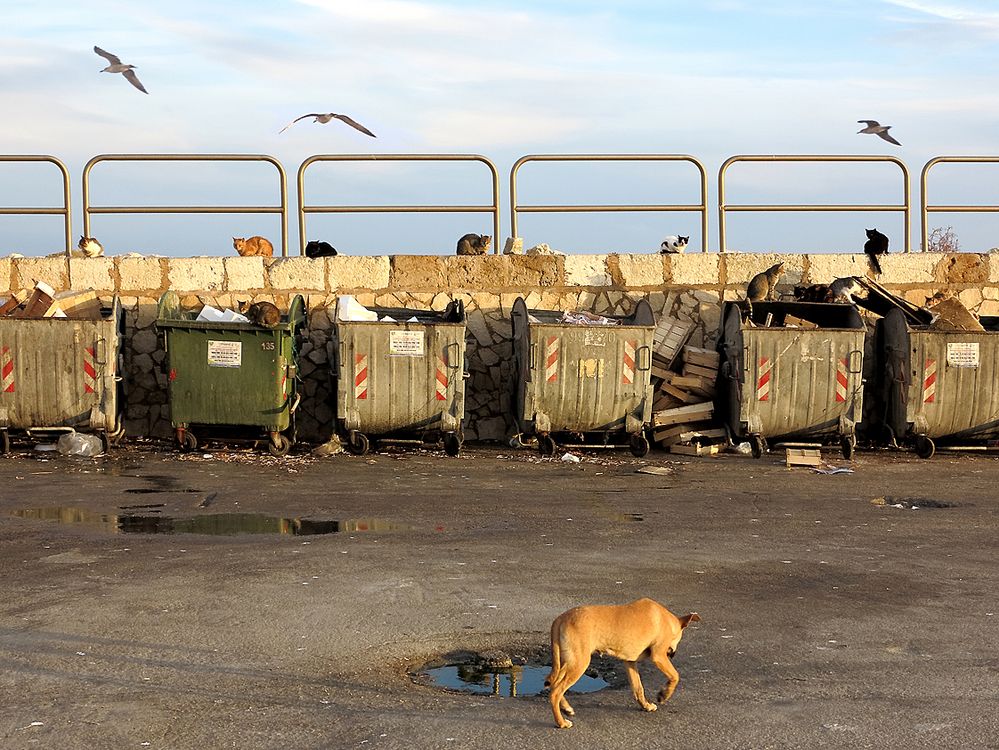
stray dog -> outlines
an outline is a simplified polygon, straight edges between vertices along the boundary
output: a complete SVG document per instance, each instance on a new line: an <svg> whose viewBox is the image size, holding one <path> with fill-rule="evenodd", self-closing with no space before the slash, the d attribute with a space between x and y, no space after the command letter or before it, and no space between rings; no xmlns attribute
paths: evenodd
<svg viewBox="0 0 999 750"><path fill-rule="evenodd" d="M625 605L597 605L575 607L554 619L551 630L552 670L544 684L550 688L550 701L557 728L569 728L573 723L562 716L562 711L571 716L575 713L563 694L587 671L593 652L615 657L624 661L634 698L645 711L656 711L657 705L647 701L636 665L639 658L648 657L666 675L668 682L658 695L658 702L663 703L671 697L679 681L679 674L670 661L686 626L701 619L696 612L678 618L660 604L648 598L643 598Z"/></svg>

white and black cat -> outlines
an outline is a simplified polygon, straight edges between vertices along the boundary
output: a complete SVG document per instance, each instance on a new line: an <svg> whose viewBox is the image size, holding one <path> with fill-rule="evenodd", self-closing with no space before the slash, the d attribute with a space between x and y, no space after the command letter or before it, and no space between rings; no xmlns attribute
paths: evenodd
<svg viewBox="0 0 999 750"><path fill-rule="evenodd" d="M674 253L683 253L689 241L689 236L684 236L670 235L665 238L661 244L661 248L660 252L663 254Z"/></svg>

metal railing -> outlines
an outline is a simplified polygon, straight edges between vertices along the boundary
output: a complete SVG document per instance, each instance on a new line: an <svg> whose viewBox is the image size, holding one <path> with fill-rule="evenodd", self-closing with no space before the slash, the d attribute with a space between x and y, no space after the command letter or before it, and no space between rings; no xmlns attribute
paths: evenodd
<svg viewBox="0 0 999 750"><path fill-rule="evenodd" d="M93 157L86 165L83 172L83 210L84 234L90 237L90 218L94 214L279 214L281 223L281 254L287 257L288 241L288 219L287 178L284 168L277 159L268 155L246 154L104 154ZM268 162L277 169L280 179L280 206L90 206L90 172L95 165L102 162L122 162L127 161L148 161L171 162L193 161L200 162Z"/></svg>
<svg viewBox="0 0 999 750"><path fill-rule="evenodd" d="M612 212L699 212L701 216L701 230L702 252L707 251L708 241L707 197L707 178L705 168L694 156L673 154L591 154L587 155L529 155L519 158L510 171L511 233L513 237L518 237L518 213ZM701 204L668 205L664 204L653 205L520 205L517 200L517 173L522 165L529 162L546 162L549 161L631 161L635 162L654 161L684 161L694 165L700 173Z"/></svg>
<svg viewBox="0 0 999 750"><path fill-rule="evenodd" d="M853 212L864 211L901 211L904 215L904 252L910 252L910 198L909 175L906 165L896 157L884 155L866 156L862 155L739 155L731 157L723 163L718 174L719 251L726 252L726 213L732 211L770 211L774 212L829 211ZM803 205L789 204L777 205L755 204L727 204L725 200L725 175L729 166L738 162L888 162L896 164L903 174L904 203L900 205L882 204L811 204Z"/></svg>
<svg viewBox="0 0 999 750"><path fill-rule="evenodd" d="M928 250L929 235L928 216L929 212L954 213L967 213L976 212L980 213L999 212L999 205L929 205L927 191L928 173L932 167L939 163L999 163L999 156L940 156L929 160L922 169L920 179L920 187L921 205L920 209L921 221L921 248L924 252Z"/></svg>
<svg viewBox="0 0 999 750"><path fill-rule="evenodd" d="M447 213L464 212L468 213L488 212L493 214L493 246L495 254L500 252L500 224L499 183L498 173L493 162L484 156L472 154L373 154L331 155L314 155L305 160L299 168L297 180L300 251L304 256L306 241L306 215L310 213L405 213L426 212ZM470 161L483 163L489 168L492 178L492 204L484 205L306 205L304 179L307 168L317 162L346 162L388 162L393 161L422 162L426 161L435 162Z"/></svg>
<svg viewBox="0 0 999 750"><path fill-rule="evenodd" d="M73 244L72 238L70 190L70 178L68 170L62 161L55 157L47 155L0 155L0 162L46 162L55 165L61 172L63 183L63 204L61 208L57 207L0 207L0 215L62 215L64 219L64 250L68 254Z"/></svg>

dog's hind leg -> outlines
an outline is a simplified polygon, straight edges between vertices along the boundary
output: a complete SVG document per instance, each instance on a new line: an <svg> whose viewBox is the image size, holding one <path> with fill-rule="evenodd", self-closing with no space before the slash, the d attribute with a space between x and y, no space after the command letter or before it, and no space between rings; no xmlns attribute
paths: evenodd
<svg viewBox="0 0 999 750"><path fill-rule="evenodd" d="M660 691L657 697L658 703L663 703L671 697L675 690L680 680L679 673L672 664L665 650L660 651L653 651L651 657L653 662L667 678L668 682L667 686Z"/></svg>
<svg viewBox="0 0 999 750"><path fill-rule="evenodd" d="M566 691L582 676L589 664L589 657L572 662L562 662L560 673L553 681L549 697L551 706L556 723L559 728L568 728L572 726L572 722L564 718L561 713L561 708L567 706L569 715L575 715L564 696Z"/></svg>
<svg viewBox="0 0 999 750"><path fill-rule="evenodd" d="M644 710L649 712L657 710L656 704L649 702L646 698L641 680L637 668L635 660L624 662L632 692L634 698Z"/></svg>

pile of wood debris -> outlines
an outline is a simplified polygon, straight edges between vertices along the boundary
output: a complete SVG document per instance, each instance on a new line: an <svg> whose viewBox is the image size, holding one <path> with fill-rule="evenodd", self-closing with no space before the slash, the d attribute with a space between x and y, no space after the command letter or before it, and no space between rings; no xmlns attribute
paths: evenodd
<svg viewBox="0 0 999 750"><path fill-rule="evenodd" d="M99 318L101 314L101 303L95 290L56 292L46 282L38 282L32 291L25 290L13 293L7 300L0 300L0 317L37 319L42 318L59 318L92 319Z"/></svg>
<svg viewBox="0 0 999 750"><path fill-rule="evenodd" d="M664 449L672 453L688 455L707 455L719 452L727 441L725 430L713 422L715 389L720 359L718 352L686 345L695 323L664 316L660 320L654 335L652 362L652 380L655 394L652 413L653 438Z"/></svg>

